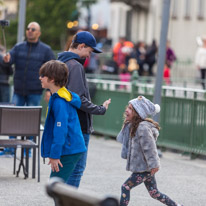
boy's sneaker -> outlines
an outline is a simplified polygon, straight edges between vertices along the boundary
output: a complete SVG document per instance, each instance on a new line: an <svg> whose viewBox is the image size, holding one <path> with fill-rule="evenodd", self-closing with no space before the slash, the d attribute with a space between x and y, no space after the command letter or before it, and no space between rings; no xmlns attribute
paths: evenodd
<svg viewBox="0 0 206 206"><path fill-rule="evenodd" d="M184 205L178 204L176 205L178 206L182 206Z"/></svg>

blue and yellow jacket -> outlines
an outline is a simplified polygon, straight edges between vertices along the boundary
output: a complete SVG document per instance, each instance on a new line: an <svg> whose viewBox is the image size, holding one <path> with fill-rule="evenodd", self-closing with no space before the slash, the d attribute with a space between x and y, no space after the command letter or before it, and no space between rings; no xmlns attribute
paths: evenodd
<svg viewBox="0 0 206 206"><path fill-rule="evenodd" d="M61 156L75 154L85 152L86 148L85 144L81 130L79 119L77 113L76 108L80 108L81 104L80 99L78 95L68 90L64 87L58 90L58 92L53 94L50 99L49 102L47 116L43 133L41 145L41 156L46 159L47 157L55 159L60 159Z"/></svg>

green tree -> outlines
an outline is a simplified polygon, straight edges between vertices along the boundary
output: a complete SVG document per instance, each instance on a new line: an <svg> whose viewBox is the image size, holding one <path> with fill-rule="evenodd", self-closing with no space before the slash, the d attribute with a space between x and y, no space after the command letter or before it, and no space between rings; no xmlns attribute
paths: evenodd
<svg viewBox="0 0 206 206"><path fill-rule="evenodd" d="M60 45L62 41L63 43L66 39L67 33L67 22L77 20L79 13L76 6L79 1L82 7L88 7L92 4L96 2L96 0L27 0L26 13L26 26L29 22L34 21L39 23L41 27L41 31L42 33L40 39L51 46L53 50L61 50L64 45ZM7 47L12 48L17 41L17 38L18 14L15 20L10 20L10 26L6 28Z"/></svg>
<svg viewBox="0 0 206 206"><path fill-rule="evenodd" d="M76 5L78 0L27 0L26 11L26 27L30 21L35 21L40 24L42 33L40 39L51 46L53 50L61 50L61 43L62 39L66 38L67 30L67 22L71 20L76 20L79 16L74 14L76 10ZM10 26L7 28L5 28L6 34L7 43L7 47L9 48L13 47L17 40L18 14L16 19L10 20ZM75 13L78 14L78 12Z"/></svg>
<svg viewBox="0 0 206 206"><path fill-rule="evenodd" d="M35 21L39 23L41 27L41 33L42 31L41 40L44 42L50 45L51 45L52 49L56 50L60 50L61 48L61 39L65 37L66 35L67 28L66 26L68 21L71 20L72 16L72 12L76 10L76 6L77 0L48 0L50 1L42 0L27 0L26 20L26 24L27 24L32 21Z"/></svg>

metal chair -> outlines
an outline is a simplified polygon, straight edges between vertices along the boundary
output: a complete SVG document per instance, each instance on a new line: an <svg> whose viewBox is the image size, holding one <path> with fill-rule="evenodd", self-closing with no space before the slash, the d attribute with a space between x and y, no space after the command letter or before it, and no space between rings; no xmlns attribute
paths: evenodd
<svg viewBox="0 0 206 206"><path fill-rule="evenodd" d="M116 198L112 197L99 197L95 195L95 196L91 194L87 191L83 192L78 191L77 188L68 185L63 183L62 179L61 179L57 177L54 177L50 179L49 183L47 183L46 188L47 194L54 199L55 205L56 206L119 206L119 202Z"/></svg>
<svg viewBox="0 0 206 206"><path fill-rule="evenodd" d="M38 182L40 182L40 132L41 114L42 106L8 106L0 105L0 136L20 136L21 139L16 138L16 139L0 139L0 147L9 147L15 149L13 173L15 174L16 166L16 149L21 147L21 156L19 166L17 173L17 178L20 171L21 167L23 167L23 171L26 179L29 173L29 149L33 149L32 162L32 178L35 178L36 166L36 149L38 149ZM24 166L24 148L26 151L26 163ZM33 141L26 138L30 136L33 136Z"/></svg>

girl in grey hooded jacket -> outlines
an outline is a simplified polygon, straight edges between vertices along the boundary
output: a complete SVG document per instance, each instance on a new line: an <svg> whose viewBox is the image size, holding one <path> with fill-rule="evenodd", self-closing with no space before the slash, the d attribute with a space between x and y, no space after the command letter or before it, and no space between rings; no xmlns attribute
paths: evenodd
<svg viewBox="0 0 206 206"><path fill-rule="evenodd" d="M127 107L125 111L125 119L122 130L120 132L117 137L117 141L122 142L122 152L121 154L122 158L127 159L127 163L126 170L133 172L130 177L123 184L121 189L121 193L120 206L125 206L129 204L130 196L130 190L134 187L144 182L145 185L151 197L158 200L164 204L170 206L182 206L176 203L172 200L166 195L161 193L157 188L155 173L159 170L160 166L160 162L156 146L156 141L159 134L159 124L151 119L146 117L153 116L160 111L160 105L155 105L149 100L142 96L140 96L137 98L129 101L129 105Z"/></svg>

